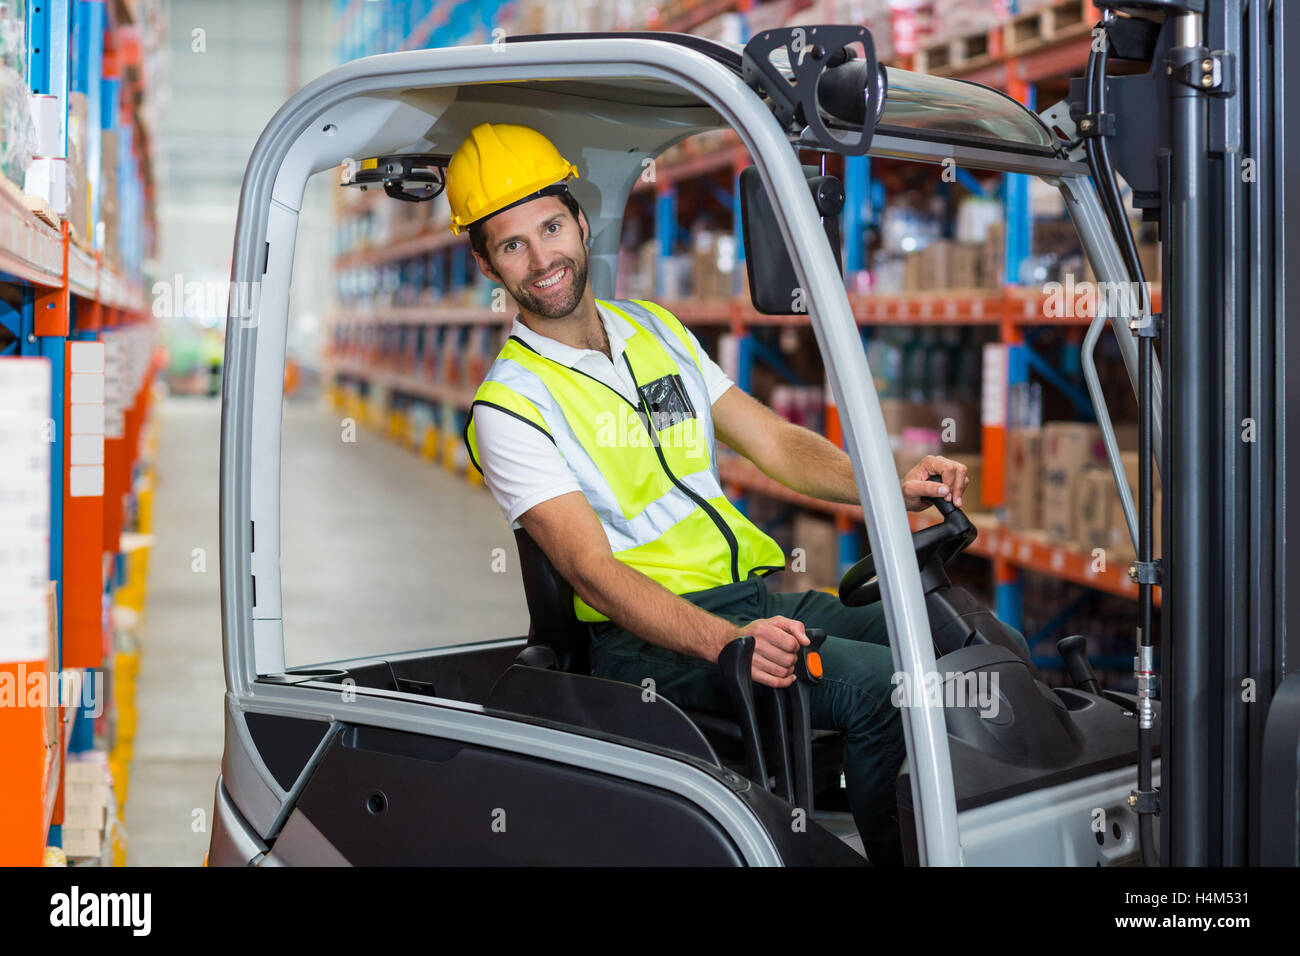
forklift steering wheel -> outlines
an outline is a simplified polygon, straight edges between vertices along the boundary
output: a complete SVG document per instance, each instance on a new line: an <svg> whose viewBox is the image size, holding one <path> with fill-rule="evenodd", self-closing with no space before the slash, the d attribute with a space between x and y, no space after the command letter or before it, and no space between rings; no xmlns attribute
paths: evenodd
<svg viewBox="0 0 1300 956"><path fill-rule="evenodd" d="M961 509L945 498L931 497L926 499L935 506L943 517L943 522L914 532L912 539L919 567L923 573L932 562L937 562L937 567L942 568L974 541L978 531ZM880 585L876 573L874 556L868 553L844 574L839 586L839 598L847 606L863 606L880 600ZM939 481L941 476L932 474L928 480Z"/></svg>

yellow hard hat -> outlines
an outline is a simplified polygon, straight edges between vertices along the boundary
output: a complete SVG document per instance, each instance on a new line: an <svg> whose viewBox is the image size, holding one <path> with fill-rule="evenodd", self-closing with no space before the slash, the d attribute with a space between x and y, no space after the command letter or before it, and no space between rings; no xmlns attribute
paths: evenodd
<svg viewBox="0 0 1300 956"><path fill-rule="evenodd" d="M551 141L534 129L522 125L485 123L475 127L450 158L446 174L446 193L451 210L450 228L455 235L472 223L504 209L546 188L578 175L577 168L562 157Z"/></svg>

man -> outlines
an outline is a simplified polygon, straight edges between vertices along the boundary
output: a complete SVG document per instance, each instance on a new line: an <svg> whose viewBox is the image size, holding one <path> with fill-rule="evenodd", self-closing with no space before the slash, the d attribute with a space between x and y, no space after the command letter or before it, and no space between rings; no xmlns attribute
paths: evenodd
<svg viewBox="0 0 1300 956"><path fill-rule="evenodd" d="M652 677L658 692L681 706L726 710L716 662L722 649L741 634L755 637L752 679L772 687L788 687L807 625L828 631L821 653L825 677L812 691L812 726L845 732L845 774L855 822L873 863L901 862L893 787L904 749L900 714L891 701L893 665L881 606L848 608L826 592L769 593L762 576L786 566L781 548L728 502L716 477L715 436L789 488L830 501L856 503L860 500L848 455L820 435L788 422L735 386L675 317L652 302L597 301L588 282L589 225L564 182L578 172L542 134L523 126L480 124L451 158L446 178L454 232L468 228L477 265L487 278L503 285L520 305L509 338L475 396L465 431L471 459L510 521L525 529L575 590L575 613L590 626L593 674L635 684ZM929 455L907 474L902 486L908 509L923 510L925 496L942 496L959 505L968 479L963 464Z"/></svg>

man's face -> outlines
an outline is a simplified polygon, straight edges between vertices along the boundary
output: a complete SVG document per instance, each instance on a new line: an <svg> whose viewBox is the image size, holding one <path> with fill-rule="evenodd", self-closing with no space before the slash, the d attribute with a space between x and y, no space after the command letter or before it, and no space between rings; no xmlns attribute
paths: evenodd
<svg viewBox="0 0 1300 956"><path fill-rule="evenodd" d="M587 232L586 216L581 217L581 230L566 206L557 197L547 196L514 207L494 216L484 224L487 258L477 257L480 268L489 279L502 282L524 311L547 318L564 318L576 309L587 288L588 254L583 237Z"/></svg>

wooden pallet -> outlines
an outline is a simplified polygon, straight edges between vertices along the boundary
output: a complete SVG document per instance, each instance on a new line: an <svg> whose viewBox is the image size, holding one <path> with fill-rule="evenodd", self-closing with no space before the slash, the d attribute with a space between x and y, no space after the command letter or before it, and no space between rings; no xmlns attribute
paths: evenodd
<svg viewBox="0 0 1300 956"><path fill-rule="evenodd" d="M1003 25L1003 46L1007 55L1018 55L1047 45L1087 34L1093 29L1096 13L1092 4L1083 0L1064 0L1017 16Z"/></svg>
<svg viewBox="0 0 1300 956"><path fill-rule="evenodd" d="M51 208L45 200L37 195L23 194L22 201L29 211L56 230L61 228L61 218L54 214Z"/></svg>
<svg viewBox="0 0 1300 956"><path fill-rule="evenodd" d="M28 194L23 191L21 187L4 176L0 174L0 190L8 194L21 207L26 209L38 218L57 230L61 228L60 218L54 214L51 208L45 200L38 196Z"/></svg>
<svg viewBox="0 0 1300 956"><path fill-rule="evenodd" d="M1088 0L1062 0L1056 3L1017 16L1004 23L984 31L958 36L921 46L915 55L914 68L919 72L941 75L959 74L977 70L997 61L1000 57L1022 55L1049 45L1088 34L1092 28L1096 11Z"/></svg>
<svg viewBox="0 0 1300 956"><path fill-rule="evenodd" d="M1001 41L999 26L991 30L949 38L945 40L919 47L915 55L915 70L924 73L942 74L975 69L991 63L998 54Z"/></svg>

